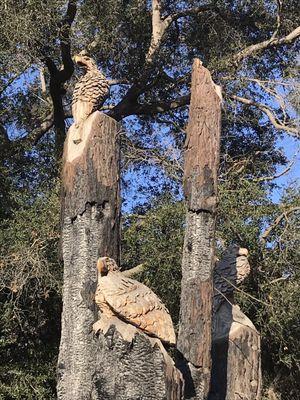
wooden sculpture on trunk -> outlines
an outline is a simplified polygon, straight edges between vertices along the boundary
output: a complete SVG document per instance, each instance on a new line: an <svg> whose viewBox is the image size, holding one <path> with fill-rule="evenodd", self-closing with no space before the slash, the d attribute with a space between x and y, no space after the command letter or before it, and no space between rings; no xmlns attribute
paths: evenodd
<svg viewBox="0 0 300 400"><path fill-rule="evenodd" d="M250 274L250 265L248 261L248 250L237 246L230 246L225 252L221 260L216 263L214 271L213 325L212 346L212 376L211 391L209 400L260 400L261 392L260 340L260 336L250 319L242 312L239 306L235 303L234 292L239 284Z"/></svg>
<svg viewBox="0 0 300 400"><path fill-rule="evenodd" d="M233 302L233 298L235 287L239 284L243 282L250 272L250 265L248 259L248 250L245 248L240 248L239 246L233 245L228 248L223 255L222 260L217 262L215 267L213 280L214 284L214 290L213 309L216 314L222 303L228 301Z"/></svg>
<svg viewBox="0 0 300 400"><path fill-rule="evenodd" d="M176 338L171 318L167 309L154 292L146 286L136 280L126 277L121 273L117 264L113 259L107 257L103 257L98 260L97 269L98 267L98 283L95 297L95 301L101 312L101 318L111 319L116 317L125 322L132 325L148 335L160 339L162 342L174 345L176 342ZM95 332L99 329L100 325L95 322L94 327Z"/></svg>
<svg viewBox="0 0 300 400"><path fill-rule="evenodd" d="M104 102L109 93L109 83L105 77L98 69L97 65L93 59L83 54L79 54L74 57L74 61L79 67L84 69L85 73L76 84L74 89L72 103L72 113L74 120L73 132L72 133L74 143L80 143L82 139L81 128L82 122L84 122L93 112L98 110Z"/></svg>

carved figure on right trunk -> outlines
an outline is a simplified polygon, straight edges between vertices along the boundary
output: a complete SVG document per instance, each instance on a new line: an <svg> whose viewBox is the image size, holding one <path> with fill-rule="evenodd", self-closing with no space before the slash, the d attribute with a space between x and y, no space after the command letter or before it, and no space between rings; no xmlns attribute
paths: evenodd
<svg viewBox="0 0 300 400"><path fill-rule="evenodd" d="M233 297L235 286L239 285L250 273L250 265L248 259L248 250L232 244L224 253L221 261L217 261L214 270L214 275L213 279L214 285L214 297L213 304L214 314L218 310L221 304L227 300L231 301Z"/></svg>

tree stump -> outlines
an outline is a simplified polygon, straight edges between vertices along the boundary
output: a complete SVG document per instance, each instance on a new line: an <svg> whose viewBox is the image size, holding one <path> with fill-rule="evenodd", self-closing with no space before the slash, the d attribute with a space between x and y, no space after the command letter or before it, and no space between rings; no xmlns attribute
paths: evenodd
<svg viewBox="0 0 300 400"><path fill-rule="evenodd" d="M221 101L220 88L213 83L210 73L202 64L200 60L195 58L192 75L191 100L185 148L184 189L187 206L186 225L182 265L182 276L179 331L178 338L178 349L181 354L181 367L184 375L186 388L185 394L187 399L206 399L210 388L211 349L212 303L213 292L212 273L215 261L214 247L215 229L215 216L217 197L217 175L220 147L221 107Z"/></svg>
<svg viewBox="0 0 300 400"><path fill-rule="evenodd" d="M170 357L159 339L149 337L133 326L123 322L116 318L109 320L100 319L96 324L100 330L98 334L98 341L96 371L93 377L95 385L96 394L95 398L99 398L109 400L179 400L183 398L183 379L181 373L177 370L171 357Z"/></svg>

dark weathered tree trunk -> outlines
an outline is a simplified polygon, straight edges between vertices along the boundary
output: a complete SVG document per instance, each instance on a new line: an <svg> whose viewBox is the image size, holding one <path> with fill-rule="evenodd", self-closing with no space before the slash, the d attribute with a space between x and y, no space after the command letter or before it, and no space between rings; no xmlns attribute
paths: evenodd
<svg viewBox="0 0 300 400"><path fill-rule="evenodd" d="M211 331L213 287L212 280L212 273L215 261L214 247L215 225L215 217L217 198L217 174L219 159L221 108L220 89L213 82L209 71L201 65L200 60L196 59L193 66L191 95L191 99L185 151L184 188L187 206L186 225L182 265L182 279L180 313L180 322L178 340L178 349L182 355L182 367L185 374L186 398L205 399L209 391L211 366Z"/></svg>
<svg viewBox="0 0 300 400"><path fill-rule="evenodd" d="M62 207L62 249L64 264L63 306L62 323L62 330L58 364L58 398L65 400L85 400L98 397L92 397L94 386L93 379L96 369L97 350L98 342L93 333L92 329L93 323L98 319L94 298L97 281L96 265L98 256L109 256L119 260L119 214L120 210L119 187L119 138L120 126L115 120L96 111L85 122L83 126L83 141L79 144L74 144L72 140L72 126L69 131L64 149Z"/></svg>
<svg viewBox="0 0 300 400"><path fill-rule="evenodd" d="M149 337L133 326L116 319L116 322L109 322L99 335L98 340L96 371L93 378L95 383L95 399L108 400L181 400L183 395L183 381L182 376L175 366L173 361L164 348L160 340Z"/></svg>
<svg viewBox="0 0 300 400"><path fill-rule="evenodd" d="M110 117L96 112L85 121L82 127L83 141L74 145L72 138L74 127L70 128L67 138L64 151L62 211L63 228L62 233L62 247L64 266L62 332L58 364L58 400L178 400L182 399L183 383L181 373L176 369L173 361L158 339L150 338L133 326L123 322L116 318L107 320L98 316L94 300L97 281L96 265L98 256L110 256L118 262L119 256L119 139L120 125ZM93 330L93 325L96 321L100 330L96 335Z"/></svg>

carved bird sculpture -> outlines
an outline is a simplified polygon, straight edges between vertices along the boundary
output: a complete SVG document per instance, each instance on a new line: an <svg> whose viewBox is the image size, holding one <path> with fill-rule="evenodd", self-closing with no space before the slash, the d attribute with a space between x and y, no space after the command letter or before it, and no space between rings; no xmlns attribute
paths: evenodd
<svg viewBox="0 0 300 400"><path fill-rule="evenodd" d="M95 297L95 301L103 315L108 318L116 317L138 328L145 333L158 338L165 343L175 344L176 338L171 318L167 309L161 301L153 291L143 284L133 279L123 276L114 260L107 257L103 257L98 260L97 266L98 272L98 283Z"/></svg>
<svg viewBox="0 0 300 400"><path fill-rule="evenodd" d="M218 310L221 304L227 299L231 302L233 299L234 287L241 283L250 273L250 265L248 259L248 250L245 248L240 248L239 246L233 245L228 248L223 255L222 259L216 263L214 271L214 293L213 308L215 313Z"/></svg>
<svg viewBox="0 0 300 400"><path fill-rule="evenodd" d="M108 81L102 73L98 69L97 65L93 59L83 54L79 54L74 57L74 61L79 67L84 69L85 73L76 84L74 89L72 103L72 113L74 120L75 127L78 131L75 139L73 138L74 142L81 142L81 137L80 126L88 117L91 114L99 108L103 104L109 93L109 85Z"/></svg>

